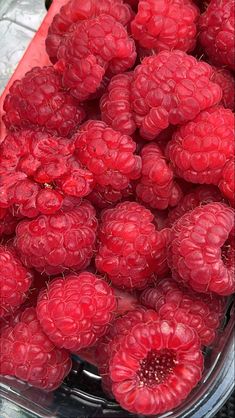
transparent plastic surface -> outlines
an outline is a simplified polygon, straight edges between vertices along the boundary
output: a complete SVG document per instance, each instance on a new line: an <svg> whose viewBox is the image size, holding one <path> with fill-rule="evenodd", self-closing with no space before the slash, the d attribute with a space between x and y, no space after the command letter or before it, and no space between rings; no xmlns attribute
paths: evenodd
<svg viewBox="0 0 235 418"><path fill-rule="evenodd" d="M31 387L25 383L14 378L6 377L0 377L0 418L88 418L97 417L113 418L118 417L122 418L135 417L121 409L117 403L108 399L102 391L100 378L95 368L89 364L81 361L78 357L74 357L72 371L60 388L53 393L47 393ZM158 417L185 418L212 418L228 398L233 391L235 374L234 349L234 327L235 323L234 306L233 299L228 305L226 318L218 333L217 339L211 348L207 349L205 353L205 368L202 380L183 404L173 411ZM4 87L28 44L34 35L46 11L44 0L0 0L0 90ZM0 110L9 86L15 78L19 78L34 65L48 65L46 54L42 49L44 44L44 38L53 15L66 0L54 0L53 5L44 22L16 70L14 75L0 99ZM46 0L46 5L50 6L51 0ZM4 136L3 129L0 136Z"/></svg>

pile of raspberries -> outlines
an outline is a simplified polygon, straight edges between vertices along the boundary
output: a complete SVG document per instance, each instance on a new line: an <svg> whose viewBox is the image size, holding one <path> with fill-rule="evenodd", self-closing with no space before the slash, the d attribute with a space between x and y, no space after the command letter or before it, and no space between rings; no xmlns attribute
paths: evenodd
<svg viewBox="0 0 235 418"><path fill-rule="evenodd" d="M59 387L71 370L72 364L71 355L75 354L97 366L106 396L113 398L128 412L144 415L162 414L175 408L183 402L202 378L205 348L216 343L225 313L228 297L235 291L234 270L234 75L235 66L234 41L234 0L196 1L192 0L69 0L53 18L45 43L51 66L33 68L21 79L13 83L5 100L2 122L8 131L0 147L0 375L16 377L42 390L52 391Z"/></svg>

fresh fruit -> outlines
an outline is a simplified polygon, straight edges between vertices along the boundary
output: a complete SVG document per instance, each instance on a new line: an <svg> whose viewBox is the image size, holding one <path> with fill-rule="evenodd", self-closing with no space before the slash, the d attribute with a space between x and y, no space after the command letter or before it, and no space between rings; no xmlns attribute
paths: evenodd
<svg viewBox="0 0 235 418"><path fill-rule="evenodd" d="M222 193L230 202L233 207L235 203L235 197L234 195L235 191L235 187L234 180L235 170L234 159L230 159L226 164L223 169L221 179L219 183L219 187Z"/></svg>
<svg viewBox="0 0 235 418"><path fill-rule="evenodd" d="M226 69L225 68L221 68L213 67L214 71L213 76L212 74L211 80L216 83L221 87L223 95L222 97L221 104L226 108L230 108L233 112L235 109L235 79L232 73Z"/></svg>

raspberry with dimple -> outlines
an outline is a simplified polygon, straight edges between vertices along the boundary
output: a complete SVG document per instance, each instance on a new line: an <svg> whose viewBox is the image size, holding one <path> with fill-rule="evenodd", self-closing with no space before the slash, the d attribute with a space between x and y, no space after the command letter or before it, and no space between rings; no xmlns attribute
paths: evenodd
<svg viewBox="0 0 235 418"><path fill-rule="evenodd" d="M164 230L157 231L154 224L154 215L147 209L141 205L135 202L124 202L117 205L115 208L104 211L101 216L101 221L98 234L98 252L96 256L96 267L102 273L106 273L112 282L116 287L125 289L143 288L154 280L154 274L164 274L167 270L166 257L167 235Z"/></svg>
<svg viewBox="0 0 235 418"><path fill-rule="evenodd" d="M28 292L32 283L33 275L22 263L15 252L11 248L0 245L0 250L0 314L0 318L7 316L11 314L26 300Z"/></svg>
<svg viewBox="0 0 235 418"><path fill-rule="evenodd" d="M133 72L133 80L131 84L131 93L130 98L135 121L138 128L140 128L140 134L146 139L154 139L159 133L170 125L178 125L194 119L201 111L219 103L222 97L222 92L219 86L211 81L213 71L210 65L204 62L198 60L182 51L176 50L172 51L162 51L158 55L144 58L141 64L136 67Z"/></svg>
<svg viewBox="0 0 235 418"><path fill-rule="evenodd" d="M175 173L187 181L194 183L204 184L213 184L217 185L221 177L223 168L228 160L233 157L234 151L234 146L235 122L234 115L230 109L226 109L222 107L215 107L202 112L192 121L178 128L168 145L168 154Z"/></svg>
<svg viewBox="0 0 235 418"><path fill-rule="evenodd" d="M51 66L41 68L36 66L31 70L20 80L15 81L9 90L9 94L6 96L3 107L4 111L3 120L6 126L9 130L24 129L42 129L54 135L55 134L64 137L69 137L75 132L78 126L85 117L85 112L76 99L63 89L61 75Z"/></svg>
<svg viewBox="0 0 235 418"><path fill-rule="evenodd" d="M140 302L148 308L155 309L159 314L162 319L169 320L173 320L187 325L195 329L203 345L211 345L216 336L216 331L224 314L225 306L225 299L212 294L200 294L191 290L178 285L172 278L165 278L157 282L156 288L148 288L143 291L140 297Z"/></svg>
<svg viewBox="0 0 235 418"><path fill-rule="evenodd" d="M43 331L37 318L35 308L27 308L15 318L13 324L5 327L1 331L0 344L1 348L0 353L1 375L14 376L22 380L27 382L31 385L47 391L52 391L56 389L61 385L63 380L70 371L72 363L66 350L61 350L55 347Z"/></svg>
<svg viewBox="0 0 235 418"><path fill-rule="evenodd" d="M174 278L180 282L192 287L195 291L204 293L213 292L222 295L231 295L235 290L234 267L234 210L230 207L221 203L213 202L201 207L197 207L184 215L174 223L170 233L171 235L168 248L168 262Z"/></svg>
<svg viewBox="0 0 235 418"><path fill-rule="evenodd" d="M96 18L87 20L74 24L70 32L63 39L58 49L56 68L61 73L64 87L69 90L74 97L81 101L88 99L93 92L94 94L99 87L105 74L109 75L121 73L129 69L134 65L136 57L135 43L129 36L124 26L112 17L104 14Z"/></svg>
<svg viewBox="0 0 235 418"><path fill-rule="evenodd" d="M50 215L41 215L32 220L24 220L19 223L16 229L16 237L14 243L25 266L34 268L40 272L44 272L48 275L52 275L60 273L70 269L74 271L86 268L89 264L94 254L97 225L97 220L95 216L95 211L90 202L72 198L68 198L64 200L62 208L57 213Z"/></svg>
<svg viewBox="0 0 235 418"><path fill-rule="evenodd" d="M150 49L154 49L156 53L163 50L169 50L178 49L184 51L192 51L196 45L197 29L197 23L199 16L199 10L192 0L140 0L138 7L138 11L131 23L132 36L139 42L142 47Z"/></svg>
<svg viewBox="0 0 235 418"><path fill-rule="evenodd" d="M139 178L141 173L141 157L134 154L136 148L136 144L131 137L124 135L119 132L114 130L101 121L93 121L91 120L83 124L79 132L74 136L75 144L75 155L78 160L85 167L93 174L97 184L103 187L110 186L116 190L122 190L128 187L130 180L134 180Z"/></svg>
<svg viewBox="0 0 235 418"><path fill-rule="evenodd" d="M112 321L116 307L116 300L112 288L100 277L88 272L83 272L78 275L72 274L64 278L57 278L48 284L47 289L41 292L38 299L37 308L37 316L44 331L53 343L60 348L65 348L71 351L76 351L94 344L100 337L104 335L110 322Z"/></svg>

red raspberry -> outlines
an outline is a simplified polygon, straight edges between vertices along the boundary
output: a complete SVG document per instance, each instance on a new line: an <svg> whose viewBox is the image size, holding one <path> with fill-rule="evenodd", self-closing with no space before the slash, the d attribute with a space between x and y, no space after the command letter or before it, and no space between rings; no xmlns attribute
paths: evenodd
<svg viewBox="0 0 235 418"><path fill-rule="evenodd" d="M199 20L200 36L200 41L205 50L212 62L218 65L226 65L234 70L235 68L235 49L234 40L235 32L234 27L235 5L234 0L211 0L206 10Z"/></svg>
<svg viewBox="0 0 235 418"><path fill-rule="evenodd" d="M97 222L94 209L90 203L84 200L80 204L75 202L64 207L54 215L39 215L36 219L21 221L18 225L16 231L15 245L19 253L24 264L28 267L33 267L40 272L44 272L49 275L57 274L65 271L69 269L78 270L84 269L88 266L93 255L96 237Z"/></svg>
<svg viewBox="0 0 235 418"><path fill-rule="evenodd" d="M171 231L171 239L169 243L168 254L168 261L173 273L173 277L191 286L195 291L202 292L214 292L220 295L228 295L234 292L235 288L234 273L234 211L229 207L220 203L211 203L201 207L197 207L184 215L174 224L174 228Z"/></svg>
<svg viewBox="0 0 235 418"><path fill-rule="evenodd" d="M216 331L220 325L220 321L224 314L225 302L223 298L210 294L200 294L191 290L179 286L176 282L170 278L166 278L159 281L156 288L149 288L144 290L140 297L140 300L142 304L149 308L155 309L163 320L175 320L176 322L185 324L195 329L203 345L211 345L216 336Z"/></svg>
<svg viewBox="0 0 235 418"><path fill-rule="evenodd" d="M140 134L147 139L153 139L163 130L167 128L169 124L178 125L194 119L201 111L210 107L220 102L222 95L220 87L216 84L210 81L213 71L209 65L181 51L176 50L174 51L162 51L158 55L145 58L140 65L135 68L131 88L131 102L136 124L140 129Z"/></svg>
<svg viewBox="0 0 235 418"><path fill-rule="evenodd" d="M114 189L110 186L103 187L98 185L96 185L92 192L87 196L87 199L93 204L95 208L102 209L111 207L115 206L116 203L119 203L124 200L131 200L133 197L134 192L132 184L129 184L127 188L122 190L116 190Z"/></svg>
<svg viewBox="0 0 235 418"><path fill-rule="evenodd" d="M30 71L20 80L15 81L10 88L9 93L6 97L3 107L6 113L3 117L3 121L9 130L35 128L39 128L45 130L50 133L65 137L69 137L75 132L85 115L83 110L78 103L67 91L63 90L62 83L62 78L60 74L56 72L53 67L48 66L43 68L35 67Z"/></svg>
<svg viewBox="0 0 235 418"><path fill-rule="evenodd" d="M91 273L87 272L83 272L78 275L70 275L65 278L58 278L49 283L48 288L39 295L37 307L37 316L44 331L55 345L61 348L65 348L71 351L76 351L82 348L87 347L95 343L99 337L105 334L108 325L112 319L116 306L115 296L112 289L105 281Z"/></svg>
<svg viewBox="0 0 235 418"><path fill-rule="evenodd" d="M115 397L122 407L129 411L137 414L150 415L163 413L172 409L178 405L186 398L202 377L203 365L203 358L198 337L195 331L186 325L168 321L154 321L147 324L140 323L133 327L126 336L122 337L119 349L111 357L109 364L109 368L112 385L112 390Z"/></svg>
<svg viewBox="0 0 235 418"><path fill-rule="evenodd" d="M63 74L62 77L64 87L70 91L73 96L80 100L85 100L99 88L105 73L116 74L126 71L134 65L136 57L135 44L133 40L129 37L127 32L123 25L118 22L112 17L108 15L100 15L99 17L83 21L82 23L74 24L72 30L62 40L57 54L58 62L55 67Z"/></svg>
<svg viewBox="0 0 235 418"><path fill-rule="evenodd" d="M200 113L192 122L189 122L181 127L173 134L173 138L168 145L168 152L170 160L176 173L187 181L194 183L207 184L218 184L222 174L222 170L227 161L234 156L234 138L235 130L234 125L235 121L234 116L230 109L225 109L221 107L216 108L212 108Z"/></svg>
<svg viewBox="0 0 235 418"><path fill-rule="evenodd" d="M136 145L132 138L117 131L115 131L103 122L91 120L82 125L82 126L78 133L74 136L76 152L75 150L76 157L94 176L97 184L103 187L110 186L116 190L122 190L128 187L130 180L139 179L141 172L141 157L134 155L136 149Z"/></svg>
<svg viewBox="0 0 235 418"><path fill-rule="evenodd" d="M10 210L5 208L1 208L0 206L0 237L3 235L12 235L15 231L16 226L18 222L18 219L14 217Z"/></svg>
<svg viewBox="0 0 235 418"><path fill-rule="evenodd" d="M93 184L93 177L92 173L82 169L78 162L74 161L72 157L75 148L73 143L64 138L50 136L46 133L28 130L9 134L5 139L1 147L0 166L0 173L1 177L0 184L2 192L0 199L0 205L4 207L9 207L13 205L17 210L18 215L30 217L35 217L41 212L45 214L50 214L60 209L63 203L64 195L83 196L89 193Z"/></svg>
<svg viewBox="0 0 235 418"><path fill-rule="evenodd" d="M212 74L211 80L216 83L221 87L223 94L222 101L221 99L221 104L226 108L228 108L232 110L232 111L235 110L235 81L234 77L231 72L223 68L219 68L213 67L214 71L213 76Z"/></svg>
<svg viewBox="0 0 235 418"><path fill-rule="evenodd" d="M167 270L166 265L166 238L165 233L157 231L153 223L154 215L148 210L139 204L134 202L125 202L117 205L115 208L106 210L102 213L99 234L99 247L96 262L97 269L102 273L106 273L115 287L127 289L143 288L154 279L153 273L160 274Z"/></svg>
<svg viewBox="0 0 235 418"><path fill-rule="evenodd" d="M15 324L5 327L1 333L0 342L1 349L0 353L1 375L7 375L14 376L29 383L31 385L47 391L52 391L59 387L65 377L70 371L72 363L66 350L57 349L44 333L36 316L36 312L34 308L28 308L18 317Z"/></svg>
<svg viewBox="0 0 235 418"><path fill-rule="evenodd" d="M100 105L102 120L114 129L119 131L124 134L128 135L132 135L136 130L136 126L131 106L130 93L131 95L131 84L133 77L133 72L126 73L117 75L112 78L105 93L101 99Z"/></svg>
<svg viewBox="0 0 235 418"><path fill-rule="evenodd" d="M222 200L222 196L217 187L204 185L205 186L199 186L183 196L176 207L170 210L168 214L168 225L171 226L182 216L186 213L194 209L195 207L204 205L213 202L217 202Z"/></svg>
<svg viewBox="0 0 235 418"><path fill-rule="evenodd" d="M136 193L138 198L144 203L148 205L152 208L165 209L170 205L174 184L173 175L173 171L168 165L159 147L155 144L149 144L143 148L140 154L142 158L142 175L136 187ZM174 206L178 203L177 199L173 199ZM178 192L178 199L182 196Z"/></svg>
<svg viewBox="0 0 235 418"><path fill-rule="evenodd" d="M98 16L102 14L110 15L125 26L129 23L133 16L133 13L130 7L121 0L71 0L61 8L59 13L55 15L49 28L48 35L46 39L46 47L48 55L53 63L57 61L57 51L63 37L70 31L71 25L77 22L90 19Z"/></svg>
<svg viewBox="0 0 235 418"><path fill-rule="evenodd" d="M234 178L235 168L234 159L230 159L226 164L223 169L222 174L221 181L220 179L219 187L224 196L229 199L230 202L233 207L235 204L235 185Z"/></svg>
<svg viewBox="0 0 235 418"><path fill-rule="evenodd" d="M0 318L8 315L14 311L26 300L27 293L32 283L33 276L31 272L26 269L22 264L20 260L12 249L0 245L0 311Z"/></svg>
<svg viewBox="0 0 235 418"><path fill-rule="evenodd" d="M192 0L140 0L138 7L138 12L131 24L131 28L133 36L140 44L143 48L153 49L157 52L164 50L171 50L176 49L184 51L192 51L196 45L197 27L197 23L199 16L199 10Z"/></svg>

